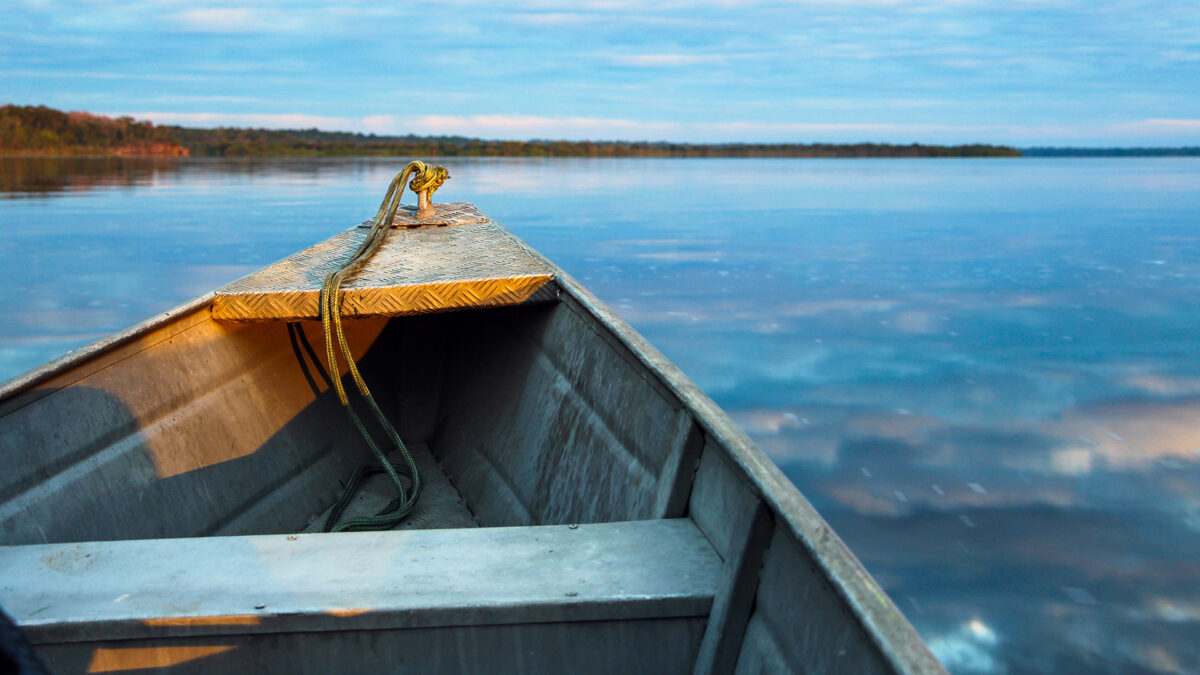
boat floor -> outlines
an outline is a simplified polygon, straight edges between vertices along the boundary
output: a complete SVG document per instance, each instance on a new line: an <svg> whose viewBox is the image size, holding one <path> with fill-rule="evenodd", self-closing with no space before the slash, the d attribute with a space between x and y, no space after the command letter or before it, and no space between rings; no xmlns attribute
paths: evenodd
<svg viewBox="0 0 1200 675"><path fill-rule="evenodd" d="M422 490L414 511L392 530L445 529L479 527L479 524L426 443L410 444L409 449L417 466L422 484ZM396 496L396 490L389 476L385 474L377 474L366 479L342 516L341 521L356 517L376 515ZM323 531L325 521L332 508L332 504L322 512L311 517L300 533L313 533ZM398 452L393 452L387 457L395 464L403 466L404 462Z"/></svg>

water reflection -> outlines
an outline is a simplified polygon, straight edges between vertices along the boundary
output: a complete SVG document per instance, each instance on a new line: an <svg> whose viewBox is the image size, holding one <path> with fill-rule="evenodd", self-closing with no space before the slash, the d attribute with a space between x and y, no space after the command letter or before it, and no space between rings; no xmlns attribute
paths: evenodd
<svg viewBox="0 0 1200 675"><path fill-rule="evenodd" d="M103 158L0 157L0 199L16 199L43 196L47 193L73 192L107 188L128 187L151 184L159 170L171 170L175 164L172 160Z"/></svg>
<svg viewBox="0 0 1200 675"><path fill-rule="evenodd" d="M472 200L589 285L675 361L742 425L823 513L955 673L1200 672L1200 426L1200 162L1186 159L1122 160L757 161L483 160L451 162L447 198ZM396 161L180 162L118 170L116 177L68 178L61 185L97 185L76 199L9 200L0 207L0 282L19 292L0 295L0 310L15 319L0 328L0 370L7 376L324 238L372 214ZM6 178L24 186L42 178Z"/></svg>

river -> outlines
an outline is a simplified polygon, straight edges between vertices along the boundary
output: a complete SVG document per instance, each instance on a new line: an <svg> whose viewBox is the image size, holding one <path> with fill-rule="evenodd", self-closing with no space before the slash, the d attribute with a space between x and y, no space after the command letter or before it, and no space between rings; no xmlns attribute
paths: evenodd
<svg viewBox="0 0 1200 675"><path fill-rule="evenodd" d="M456 160L444 162L453 176L437 198L471 201L580 279L670 357L742 426L817 507L954 673L1199 672L1200 622L1200 158L1049 159L899 160ZM11 377L324 239L371 216L399 162L384 160L2 160L0 168L0 379Z"/></svg>

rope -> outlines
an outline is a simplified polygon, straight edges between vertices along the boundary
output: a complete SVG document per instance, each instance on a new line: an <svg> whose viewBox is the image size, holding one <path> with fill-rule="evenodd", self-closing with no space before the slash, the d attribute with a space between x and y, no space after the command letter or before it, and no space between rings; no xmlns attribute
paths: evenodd
<svg viewBox="0 0 1200 675"><path fill-rule="evenodd" d="M434 191L441 187L442 185L449 177L448 171L444 167L438 166L433 166L418 172L411 182L410 187L414 192L419 193L428 190L430 199Z"/></svg>
<svg viewBox="0 0 1200 675"><path fill-rule="evenodd" d="M320 305L327 360L339 401L378 462L360 467L355 471L325 522L324 531L333 532L390 529L409 515L415 506L421 489L421 481L415 461L393 426L380 409L356 365L342 328L340 291L343 281L362 267L383 242L398 209L409 177L415 173L411 185L415 192L428 190L429 197L450 175L440 166L428 167L421 161L412 161L392 181L363 243L341 267L328 275L321 290ZM343 523L335 525L356 492L363 479L376 473L387 473L397 488L398 496L376 515L352 518ZM336 342L359 393L402 457L405 465L399 468L389 460L368 432L359 416L351 405L338 373ZM401 474L411 478L411 488L405 489Z"/></svg>

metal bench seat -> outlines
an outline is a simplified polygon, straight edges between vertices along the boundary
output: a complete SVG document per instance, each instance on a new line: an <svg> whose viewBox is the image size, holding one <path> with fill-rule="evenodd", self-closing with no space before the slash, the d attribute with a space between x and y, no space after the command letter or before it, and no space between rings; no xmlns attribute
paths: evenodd
<svg viewBox="0 0 1200 675"><path fill-rule="evenodd" d="M41 653L69 672L114 672L169 667L169 672L360 672L632 672L677 672L691 668L722 576L722 561L691 519L673 519L576 525L142 540L0 547L0 578L8 611L16 615Z"/></svg>

